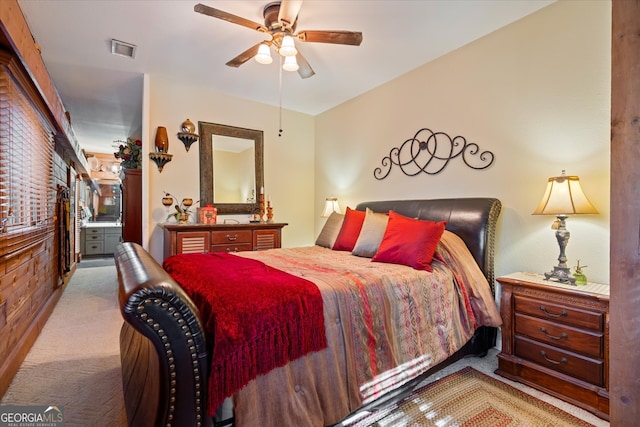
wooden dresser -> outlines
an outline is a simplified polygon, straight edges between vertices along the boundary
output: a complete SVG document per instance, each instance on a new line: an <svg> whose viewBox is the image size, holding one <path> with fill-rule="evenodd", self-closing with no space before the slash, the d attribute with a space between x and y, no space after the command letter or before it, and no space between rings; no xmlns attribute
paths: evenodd
<svg viewBox="0 0 640 427"><path fill-rule="evenodd" d="M246 223L242 224L187 224L183 225L171 224L162 224L164 231L164 259L172 255L184 253L231 252L264 250L281 247L281 230L288 223Z"/></svg>
<svg viewBox="0 0 640 427"><path fill-rule="evenodd" d="M502 333L502 350L498 357L498 367L496 373L509 379L523 383L585 409L604 419L609 419L609 387L608 382L609 360L609 286L592 283L582 286L572 286L544 280L543 276L530 273L516 273L496 279L501 285L500 311L503 320Z"/></svg>

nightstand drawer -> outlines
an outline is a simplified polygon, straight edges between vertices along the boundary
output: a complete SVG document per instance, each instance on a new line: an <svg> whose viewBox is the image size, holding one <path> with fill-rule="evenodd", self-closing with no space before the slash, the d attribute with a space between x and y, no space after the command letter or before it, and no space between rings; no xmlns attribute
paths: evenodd
<svg viewBox="0 0 640 427"><path fill-rule="evenodd" d="M597 358L604 358L604 335L600 332L595 332L579 329L538 318L516 313L515 329L515 333L519 335L525 335L539 341Z"/></svg>
<svg viewBox="0 0 640 427"><path fill-rule="evenodd" d="M563 373L582 380L597 386L604 386L604 360L593 359L528 339L524 337L515 336L515 355L528 360L552 370Z"/></svg>
<svg viewBox="0 0 640 427"><path fill-rule="evenodd" d="M253 235L251 230L231 230L229 231L213 231L211 234L212 240L212 244L218 245L221 244L234 244L247 243L251 245L253 240Z"/></svg>
<svg viewBox="0 0 640 427"><path fill-rule="evenodd" d="M515 295L515 311L519 313L529 314L533 316L569 325L596 330L597 331L603 331L604 318L604 314L600 313L583 310L566 305L555 304L548 301L537 300Z"/></svg>

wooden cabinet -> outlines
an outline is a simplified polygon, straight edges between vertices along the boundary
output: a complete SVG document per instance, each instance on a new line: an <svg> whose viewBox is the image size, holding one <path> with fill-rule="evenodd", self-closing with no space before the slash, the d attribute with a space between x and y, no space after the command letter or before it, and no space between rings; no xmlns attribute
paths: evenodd
<svg viewBox="0 0 640 427"><path fill-rule="evenodd" d="M123 169L124 176L122 180L122 238L124 242L134 242L142 245L142 183L141 170L137 169Z"/></svg>
<svg viewBox="0 0 640 427"><path fill-rule="evenodd" d="M163 224L164 232L164 258L173 255L183 253L232 252L263 250L281 247L281 230L287 223L252 223L248 224L188 224L184 225L170 224Z"/></svg>
<svg viewBox="0 0 640 427"><path fill-rule="evenodd" d="M541 275L526 273L516 273L496 279L501 284L502 350L498 357L498 367L496 373L512 380L524 383L587 410L604 419L608 419L609 409L608 373L609 363L609 286L592 283L582 286L573 286L545 280Z"/></svg>
<svg viewBox="0 0 640 427"><path fill-rule="evenodd" d="M89 225L81 227L81 252L83 256L102 255L113 255L116 249L117 244L121 241L122 235L122 230L121 226L96 224L98 225Z"/></svg>

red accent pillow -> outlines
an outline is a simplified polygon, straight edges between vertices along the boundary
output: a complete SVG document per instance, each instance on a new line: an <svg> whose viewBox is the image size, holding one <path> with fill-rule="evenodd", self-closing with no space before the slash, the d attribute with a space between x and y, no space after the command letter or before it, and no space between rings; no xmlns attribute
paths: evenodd
<svg viewBox="0 0 640 427"><path fill-rule="evenodd" d="M389 219L385 233L377 252L372 259L372 261L407 265L419 270L433 271L430 264L446 225L446 221L436 222L410 218L391 211L389 215Z"/></svg>
<svg viewBox="0 0 640 427"><path fill-rule="evenodd" d="M332 250L348 251L352 251L358 238L365 218L365 212L351 209L347 207L343 223L337 238L333 246Z"/></svg>

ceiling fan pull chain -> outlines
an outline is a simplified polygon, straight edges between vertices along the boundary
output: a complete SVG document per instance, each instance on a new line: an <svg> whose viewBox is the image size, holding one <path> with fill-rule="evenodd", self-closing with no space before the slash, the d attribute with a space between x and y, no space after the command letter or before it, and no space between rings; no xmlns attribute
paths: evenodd
<svg viewBox="0 0 640 427"><path fill-rule="evenodd" d="M283 58L281 55L280 59L279 76L279 131L278 136L281 137L283 131L282 126L282 72Z"/></svg>

